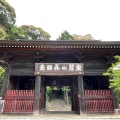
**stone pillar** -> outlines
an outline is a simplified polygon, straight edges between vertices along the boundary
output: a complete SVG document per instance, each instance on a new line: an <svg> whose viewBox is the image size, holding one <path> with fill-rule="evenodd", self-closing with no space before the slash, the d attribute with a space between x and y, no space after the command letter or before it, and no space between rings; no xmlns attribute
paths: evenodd
<svg viewBox="0 0 120 120"><path fill-rule="evenodd" d="M83 76L80 76L79 74L78 79L78 91L79 105L80 111L80 115L85 115L86 114L85 107L84 94L84 89L83 80Z"/></svg>
<svg viewBox="0 0 120 120"><path fill-rule="evenodd" d="M41 81L41 77L39 74L37 77L36 75L35 84L34 97L33 111L33 115L38 116L39 114L40 100L40 93Z"/></svg>

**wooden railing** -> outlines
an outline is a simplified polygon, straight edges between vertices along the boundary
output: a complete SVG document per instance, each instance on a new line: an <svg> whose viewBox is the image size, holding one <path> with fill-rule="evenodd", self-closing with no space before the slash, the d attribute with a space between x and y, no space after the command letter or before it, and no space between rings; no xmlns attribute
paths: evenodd
<svg viewBox="0 0 120 120"><path fill-rule="evenodd" d="M111 94L110 90L85 90L84 93L85 106L86 112L90 113L92 112L96 113L95 112L99 113L100 112L112 112L114 111L113 100L113 96ZM79 105L79 103L77 99L77 101L78 107ZM79 112L79 107L78 108L77 106L77 108Z"/></svg>
<svg viewBox="0 0 120 120"><path fill-rule="evenodd" d="M3 113L29 113L33 112L33 108L34 96L34 90L8 90L5 97L4 107L3 109ZM40 110L41 108L41 98L40 100Z"/></svg>
<svg viewBox="0 0 120 120"><path fill-rule="evenodd" d="M86 112L112 112L114 111L113 100L113 96L111 94L110 90L85 90L84 95L85 102L85 106Z"/></svg>

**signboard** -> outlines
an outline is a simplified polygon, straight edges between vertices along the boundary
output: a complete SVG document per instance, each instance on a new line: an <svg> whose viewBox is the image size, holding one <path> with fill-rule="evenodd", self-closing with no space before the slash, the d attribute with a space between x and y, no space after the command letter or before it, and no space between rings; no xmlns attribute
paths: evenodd
<svg viewBox="0 0 120 120"><path fill-rule="evenodd" d="M84 74L83 67L83 63L35 63L35 70L34 74L37 75L50 75L48 76L53 75L51 76L55 75L53 76L62 75L80 75Z"/></svg>

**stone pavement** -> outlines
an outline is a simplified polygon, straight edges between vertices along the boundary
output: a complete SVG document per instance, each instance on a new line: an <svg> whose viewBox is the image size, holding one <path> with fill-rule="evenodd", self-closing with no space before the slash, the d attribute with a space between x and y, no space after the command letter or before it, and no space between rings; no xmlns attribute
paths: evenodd
<svg viewBox="0 0 120 120"><path fill-rule="evenodd" d="M2 115L0 116L0 120L120 120L120 115L90 115L82 116L74 114L41 114L43 115L35 116L30 115L22 116L23 115L19 116L16 115L12 116L6 115Z"/></svg>

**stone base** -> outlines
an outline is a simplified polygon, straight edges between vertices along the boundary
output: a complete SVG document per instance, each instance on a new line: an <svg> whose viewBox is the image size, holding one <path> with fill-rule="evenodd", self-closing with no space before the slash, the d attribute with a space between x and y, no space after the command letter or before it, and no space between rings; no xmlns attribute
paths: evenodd
<svg viewBox="0 0 120 120"><path fill-rule="evenodd" d="M3 111L4 101L5 100L0 100L0 113L1 115Z"/></svg>
<svg viewBox="0 0 120 120"><path fill-rule="evenodd" d="M115 113L116 114L120 114L120 109L114 109Z"/></svg>
<svg viewBox="0 0 120 120"><path fill-rule="evenodd" d="M35 116L39 116L39 111L33 111L33 115Z"/></svg>

